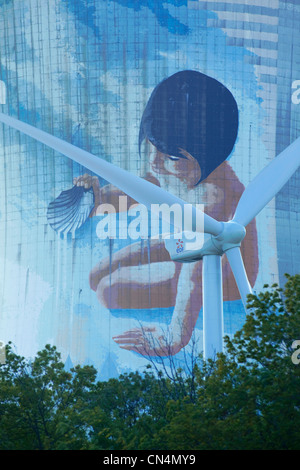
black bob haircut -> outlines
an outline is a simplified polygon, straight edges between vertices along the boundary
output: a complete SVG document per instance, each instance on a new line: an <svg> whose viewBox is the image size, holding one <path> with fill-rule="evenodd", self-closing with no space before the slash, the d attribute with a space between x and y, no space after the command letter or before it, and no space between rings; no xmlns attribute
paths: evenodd
<svg viewBox="0 0 300 470"><path fill-rule="evenodd" d="M230 91L217 80L197 71L185 70L176 73L160 82L153 91L146 106L141 120L139 136L139 152L144 139L148 139L160 152L178 157L185 158L180 152L180 148L187 151L198 161L201 169L201 178L197 184L202 181L230 155L236 141L238 129L238 109L236 101Z"/></svg>

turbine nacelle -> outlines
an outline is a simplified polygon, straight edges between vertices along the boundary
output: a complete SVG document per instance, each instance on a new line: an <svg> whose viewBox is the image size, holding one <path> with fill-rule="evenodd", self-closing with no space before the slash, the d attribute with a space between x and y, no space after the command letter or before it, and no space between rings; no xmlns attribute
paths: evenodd
<svg viewBox="0 0 300 470"><path fill-rule="evenodd" d="M228 250L236 247L240 247L242 241L246 235L246 231L245 227L235 221L221 222L221 231L219 235L215 236L207 234L201 234L193 232L185 231L175 238L164 238L165 247L169 253L172 260L179 262L193 262L202 260L204 256L211 255L216 255L221 256Z"/></svg>

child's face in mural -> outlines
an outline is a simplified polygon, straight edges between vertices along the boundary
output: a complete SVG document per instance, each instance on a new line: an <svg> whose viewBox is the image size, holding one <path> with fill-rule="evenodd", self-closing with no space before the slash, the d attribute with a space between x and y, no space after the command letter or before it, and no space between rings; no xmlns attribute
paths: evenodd
<svg viewBox="0 0 300 470"><path fill-rule="evenodd" d="M186 184L188 188L194 187L201 178L201 169L198 162L192 155L182 148L179 149L180 157L166 154L159 151L151 142L147 141L146 145L151 171L155 175L172 175L174 176Z"/></svg>

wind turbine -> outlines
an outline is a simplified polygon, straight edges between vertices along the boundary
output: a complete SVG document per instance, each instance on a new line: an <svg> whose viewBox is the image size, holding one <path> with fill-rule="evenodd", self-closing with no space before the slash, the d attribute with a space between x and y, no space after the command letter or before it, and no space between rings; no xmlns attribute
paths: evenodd
<svg viewBox="0 0 300 470"><path fill-rule="evenodd" d="M246 227L280 190L300 165L300 137L289 146L266 166L247 187L239 200L233 219L229 221L220 222L201 212L204 222L203 231L208 237L203 245L198 249L190 251L184 248L179 254L175 251L175 240L165 240L166 247L174 261L183 262L193 262L203 259L202 291L203 295L204 337L204 355L206 359L214 356L223 349L223 303L221 258L226 254L236 281L244 305L246 308L247 296L253 292L248 280L240 250L240 245L246 234ZM157 186L90 153L32 126L0 113L0 122L5 124L31 137L75 161L117 187L138 202L146 206L150 210L154 204L179 204L184 211L186 202ZM192 213L195 218L200 210L192 205Z"/></svg>

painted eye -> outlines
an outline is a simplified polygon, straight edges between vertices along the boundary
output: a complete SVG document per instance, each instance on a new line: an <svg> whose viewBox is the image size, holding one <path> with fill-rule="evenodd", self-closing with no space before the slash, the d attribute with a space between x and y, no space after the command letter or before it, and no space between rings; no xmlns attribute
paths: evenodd
<svg viewBox="0 0 300 470"><path fill-rule="evenodd" d="M179 159L179 157L173 156L168 156L168 159L172 161L178 161Z"/></svg>

